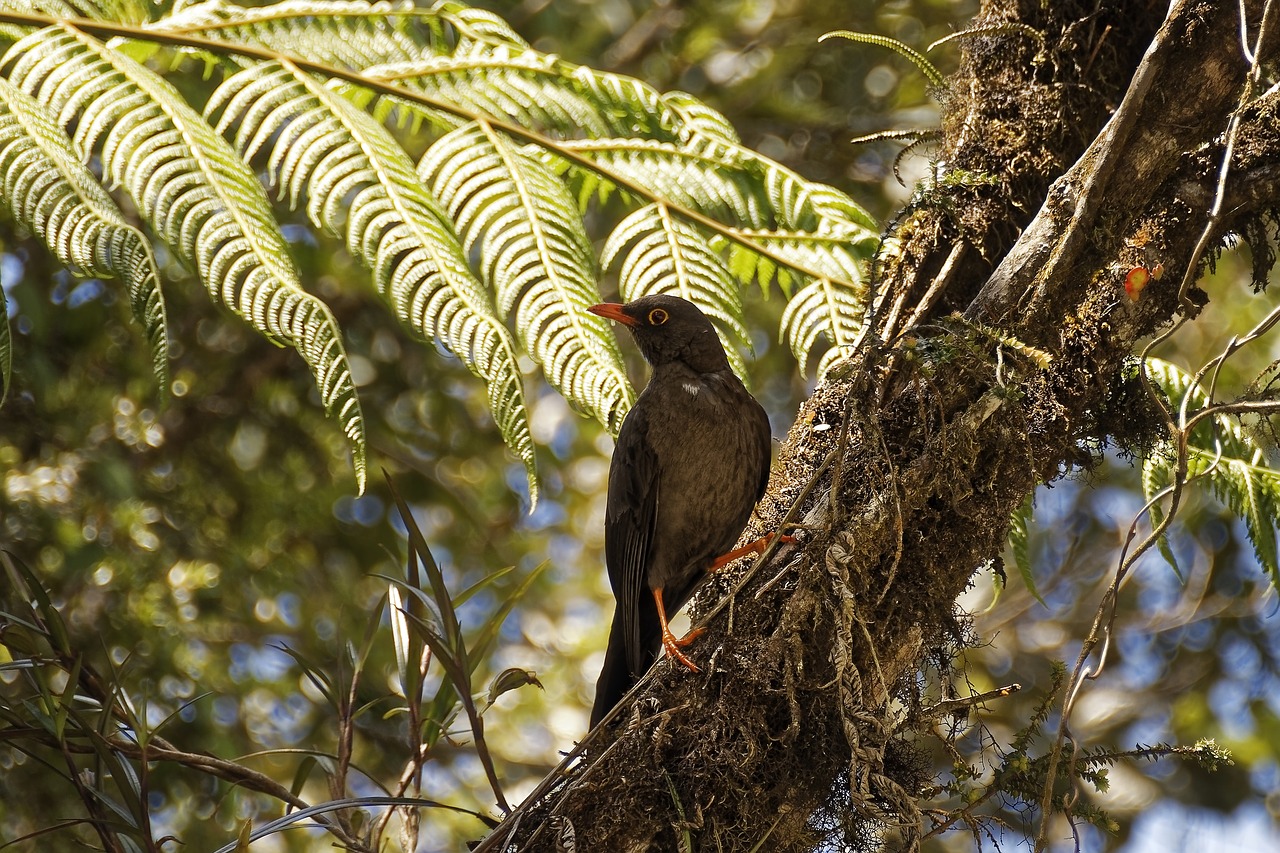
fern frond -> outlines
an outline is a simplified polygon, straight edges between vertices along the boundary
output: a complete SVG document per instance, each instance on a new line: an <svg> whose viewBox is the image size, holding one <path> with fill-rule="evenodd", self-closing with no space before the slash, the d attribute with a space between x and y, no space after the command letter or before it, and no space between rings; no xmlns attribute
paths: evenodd
<svg viewBox="0 0 1280 853"><path fill-rule="evenodd" d="M1191 393L1192 375L1174 364L1158 358L1148 358L1144 364L1147 375L1162 391L1171 402L1175 410L1181 408L1189 392L1191 397L1185 401L1185 409L1191 413L1210 405L1206 384L1201 381ZM1216 416L1214 422L1218 438L1221 443L1224 456L1246 459L1263 449L1246 432L1237 418L1226 416ZM1204 448L1209 448L1209 424L1196 428L1195 443Z"/></svg>
<svg viewBox="0 0 1280 853"><path fill-rule="evenodd" d="M80 18L136 26L147 22L150 11L145 0L0 0L0 9L25 15L45 15L52 19ZM32 28L9 24L0 24L0 39L17 41L31 33Z"/></svg>
<svg viewBox="0 0 1280 853"><path fill-rule="evenodd" d="M443 24L433 10L415 8L411 0L388 2L366 2L362 0L287 0L266 6L246 7L219 0L209 0L188 6L152 24L148 29L176 35L191 35L233 44L256 47L342 68L357 70L388 63L411 62L451 49L442 32Z"/></svg>
<svg viewBox="0 0 1280 853"><path fill-rule="evenodd" d="M1026 588L1036 601L1043 606L1048 606L1036 587L1030 555L1030 528L1034 513L1034 493L1027 496L1011 516L1010 521L1009 541L1016 565Z"/></svg>
<svg viewBox="0 0 1280 853"><path fill-rule="evenodd" d="M502 18L493 12L468 6L455 0L441 0L432 7L433 12L448 20L456 29L463 40L485 41L496 46L527 47L528 43Z"/></svg>
<svg viewBox="0 0 1280 853"><path fill-rule="evenodd" d="M836 361L849 355L861 329L866 303L860 292L830 279L820 278L812 281L791 298L781 321L781 334L788 342L796 358L802 366L806 365L819 335L825 336L832 345L820 359L817 372L820 380Z"/></svg>
<svg viewBox="0 0 1280 853"><path fill-rule="evenodd" d="M607 136L622 131L627 114L616 110L603 109L581 93L576 79L563 74L558 59L530 50L513 53L505 49L493 50L482 44L458 50L451 55L434 57L421 61L373 66L364 72L366 77L417 92L480 116L513 121L525 127L567 135ZM406 106L406 102L396 99L396 106ZM427 117L437 120L442 117L432 114Z"/></svg>
<svg viewBox="0 0 1280 853"><path fill-rule="evenodd" d="M225 105L218 131L236 124L235 146L248 158L269 139L273 140L270 162L278 183L296 205L305 183L308 215L316 225L345 240L350 252L374 272L374 283L399 320L424 340L438 340L486 384L490 409L505 441L526 467L532 504L538 499L535 458L515 348L509 332L496 315L487 294L471 272L451 223L417 176L414 165L388 131L336 91L287 62L253 67L228 78L210 100L207 111L214 114Z"/></svg>
<svg viewBox="0 0 1280 853"><path fill-rule="evenodd" d="M251 170L169 83L136 62L70 26L60 25L29 36L10 49L12 83L34 95L64 126L76 121L75 143L84 155L100 144L105 179L121 183L158 236L200 276L210 294L269 337L295 348L309 364L327 411L336 415L352 448L356 475L361 491L365 480L364 422L337 324L326 305L302 288L264 192Z"/></svg>
<svg viewBox="0 0 1280 853"><path fill-rule="evenodd" d="M644 136L660 141L675 141L684 129L680 124L681 116L667 104L666 97L636 79L575 65L531 49L478 42L465 42L451 53L412 62L390 63L365 68L365 77L412 91L480 116L507 121L563 138ZM436 123L451 122L455 128L461 121L454 116L402 98L381 96L371 112L380 118L398 111Z"/></svg>
<svg viewBox="0 0 1280 853"><path fill-rule="evenodd" d="M596 194L604 198L621 188L607 177L611 173L639 187L647 188L656 197L739 227L768 227L767 201L758 182L744 170L734 170L723 158L728 150L723 142L700 136L692 147L644 139L620 138L564 141L556 147L586 159L605 170L604 175L573 166L570 160L555 156L555 151L540 152L552 170L564 174L582 200Z"/></svg>
<svg viewBox="0 0 1280 853"><path fill-rule="evenodd" d="M59 261L88 275L122 279L128 287L133 314L145 331L153 356L153 369L163 396L168 390L168 348L166 315L156 265L149 245L142 234L129 224L94 175L80 161L70 139L46 117L43 106L8 82L0 78L0 173L3 177L2 203L20 225L40 238Z"/></svg>
<svg viewBox="0 0 1280 853"><path fill-rule="evenodd" d="M1280 472L1260 464L1261 459L1222 458L1208 475L1208 482L1213 493L1245 522L1247 534L1259 563L1269 576L1273 585L1280 589L1280 558L1277 553L1276 527L1280 522ZM1197 470L1204 471L1213 461L1216 455L1199 448L1192 448L1189 457L1189 474Z"/></svg>
<svg viewBox="0 0 1280 853"><path fill-rule="evenodd" d="M661 102L679 117L680 121L681 140L687 141L696 135L700 134L734 146L740 145L740 137L726 116L686 92L673 91L661 94Z"/></svg>
<svg viewBox="0 0 1280 853"><path fill-rule="evenodd" d="M25 14L35 14L61 18L79 18L137 26L149 20L150 10L147 0L5 0L1 5L7 10Z"/></svg>
<svg viewBox="0 0 1280 853"><path fill-rule="evenodd" d="M589 412L615 433L634 397L607 321L584 310L599 299L595 285L594 255L573 199L555 175L539 160L481 121L452 132L435 143L419 164L419 173L449 210L469 250L479 245L484 280L495 290L499 310L505 317L515 311L517 331L524 347L544 369L549 381L574 405Z"/></svg>
<svg viewBox="0 0 1280 853"><path fill-rule="evenodd" d="M719 255L696 227L674 215L666 205L654 204L636 211L623 220L610 235L602 251L601 264L607 270L625 250L619 277L621 295L626 302L657 293L673 294L694 303L712 319L735 371L745 378L745 366L737 348L750 342L743 318L740 287Z"/></svg>
<svg viewBox="0 0 1280 853"><path fill-rule="evenodd" d="M809 274L822 276L841 282L857 291L861 300L867 299L860 265L863 258L869 255L878 239L872 233L861 231L832 235L798 231L769 231L745 229L724 229L727 237L716 237L715 246L727 250L729 267L738 278L745 282L756 279L764 290L775 279L785 294L791 292L793 282L803 275L777 262L789 262Z"/></svg>
<svg viewBox="0 0 1280 853"><path fill-rule="evenodd" d="M1276 528L1280 523L1280 472L1267 464L1267 449L1232 415L1214 415L1214 430L1197 427L1188 439L1187 479L1203 477L1216 497L1245 522L1246 530L1258 561L1276 586L1280 589L1280 556L1277 545ZM1192 412L1211 404L1203 383L1191 390L1192 375L1165 360L1150 358L1143 364L1147 373L1177 408L1185 401L1187 410ZM1172 482L1174 477L1174 455L1166 442L1143 458L1142 483L1148 499ZM1151 512L1156 524L1161 517L1159 507Z"/></svg>
<svg viewBox="0 0 1280 853"><path fill-rule="evenodd" d="M819 38L820 42L837 37L857 42L868 43L893 50L911 61L925 76L931 85L942 88L945 81L941 74L924 55L897 40L887 36L843 30L827 32Z"/></svg>
<svg viewBox="0 0 1280 853"><path fill-rule="evenodd" d="M1172 482L1173 466L1173 458L1167 453L1156 451L1148 454L1141 462L1141 481L1145 500L1149 501ZM1166 530L1156 542L1158 550L1181 581L1183 576ZM1163 522L1164 512L1159 501L1151 504L1149 511L1150 521L1153 530Z"/></svg>

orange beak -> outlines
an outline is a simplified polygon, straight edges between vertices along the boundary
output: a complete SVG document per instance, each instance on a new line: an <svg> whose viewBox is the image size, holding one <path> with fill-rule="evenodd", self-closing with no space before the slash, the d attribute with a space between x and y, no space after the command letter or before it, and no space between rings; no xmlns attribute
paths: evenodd
<svg viewBox="0 0 1280 853"><path fill-rule="evenodd" d="M602 303L589 307L588 311L599 316L619 322L627 326L632 327L637 326L639 321L623 312L624 305L616 303Z"/></svg>

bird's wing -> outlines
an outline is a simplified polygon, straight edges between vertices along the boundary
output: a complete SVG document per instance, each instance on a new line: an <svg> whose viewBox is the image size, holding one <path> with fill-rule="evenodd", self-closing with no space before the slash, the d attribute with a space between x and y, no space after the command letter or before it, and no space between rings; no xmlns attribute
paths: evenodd
<svg viewBox="0 0 1280 853"><path fill-rule="evenodd" d="M620 617L629 668L635 677L641 674L643 658L640 617L643 596L650 594L647 582L659 496L659 462L648 438L648 421L643 406L636 406L622 426L611 463L605 525L606 562Z"/></svg>
<svg viewBox="0 0 1280 853"><path fill-rule="evenodd" d="M763 498L768 486L770 475L772 451L772 435L768 415L760 404L752 398L755 404L753 416L755 423L755 451L760 464L761 471L757 487L756 502Z"/></svg>

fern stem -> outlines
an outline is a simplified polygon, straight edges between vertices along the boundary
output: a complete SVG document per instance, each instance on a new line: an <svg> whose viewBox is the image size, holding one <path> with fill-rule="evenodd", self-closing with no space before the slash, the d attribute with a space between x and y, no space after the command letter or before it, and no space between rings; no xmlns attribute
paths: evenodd
<svg viewBox="0 0 1280 853"><path fill-rule="evenodd" d="M598 174L634 196L656 203L661 202L680 217L718 234L782 266L815 279L832 279L832 275L802 265L744 236L735 229L709 216L659 197L653 190L612 171L535 130L493 116L479 114L417 92L370 79L357 72L287 54L247 45L234 44L187 34L177 34L128 25L77 18L65 18L0 11L0 22L34 28L63 25L103 38L121 38L204 51L218 55L240 56L265 62L287 60L304 71L347 82L379 94L410 101L470 121L484 121L492 128L554 152L558 156L582 168ZM837 283L853 288L857 283L836 278Z"/></svg>

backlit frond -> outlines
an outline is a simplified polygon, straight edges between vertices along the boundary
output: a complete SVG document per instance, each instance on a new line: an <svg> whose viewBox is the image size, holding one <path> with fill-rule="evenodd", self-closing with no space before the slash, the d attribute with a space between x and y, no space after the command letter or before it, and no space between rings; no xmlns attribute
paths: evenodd
<svg viewBox="0 0 1280 853"><path fill-rule="evenodd" d="M435 143L419 165L419 174L429 183L454 218L469 250L479 246L484 279L494 290L503 316L515 313L518 333L524 346L542 366L550 382L574 405L589 412L615 432L633 398L608 322L584 310L599 299L594 280L594 255L574 202L562 184L543 163L482 122L456 130Z"/></svg>
<svg viewBox="0 0 1280 853"><path fill-rule="evenodd" d="M1275 585L1280 588L1280 555L1277 544L1276 528L1280 523L1280 472L1271 467L1265 443L1243 428L1238 416L1223 414L1212 416L1212 426L1206 421L1193 430L1187 444L1187 478L1203 477L1214 494L1243 520L1256 557ZM1192 376L1170 362L1149 358L1143 365L1147 374L1160 388L1177 411L1186 397L1186 412L1192 413L1209 405L1210 401L1203 382L1192 391ZM1143 459L1142 482L1147 499L1175 481L1177 456L1168 442L1152 450ZM1158 523L1161 516L1158 507L1153 510L1153 523ZM1165 556L1176 567L1170 551Z"/></svg>
<svg viewBox="0 0 1280 853"><path fill-rule="evenodd" d="M81 18L135 25L148 21L150 10L148 0L2 0L0 8L10 11L28 14L42 14L63 18Z"/></svg>
<svg viewBox="0 0 1280 853"><path fill-rule="evenodd" d="M680 118L681 139L687 141L699 133L733 145L740 144L740 138L735 129L724 115L687 93L677 91L665 93L661 96L661 102Z"/></svg>
<svg viewBox="0 0 1280 853"><path fill-rule="evenodd" d="M0 131L5 199L68 267L128 279L135 310L161 353L165 323L155 269L141 234L79 212L97 192L113 212L102 185L121 184L152 232L195 270L212 295L273 339L300 350L356 452L357 474L363 484L364 425L337 326L326 305L303 290L265 193L248 164L259 151L284 200L305 208L311 222L344 240L402 323L457 355L486 385L490 411L534 481L534 456L517 357L526 351L569 402L616 430L633 399L610 323L584 310L598 300L595 240L607 235L603 259L617 269L624 299L659 292L682 294L712 316L740 375L744 290L754 279L767 291L775 281L789 300L781 331L798 358L807 361L821 336L834 344L819 361L821 373L857 339L866 298L861 269L876 247L876 224L847 194L808 180L743 145L727 117L683 91L663 93L636 79L583 67L533 48L498 15L450 0L419 8L410 0L289 0L263 5L220 0L158 4L142 0L0 0L5 7L130 23L108 46L64 22L23 38L2 66L18 89L35 96L69 167L26 124L11 140ZM221 119L217 131L185 100L198 86L173 87L159 75L179 73L173 52L202 59L205 73L225 78L204 111ZM416 169L406 150L427 151ZM33 166L36 150L56 165ZM0 370L12 347L0 340Z"/></svg>
<svg viewBox="0 0 1280 853"><path fill-rule="evenodd" d="M484 44L476 44L447 55L421 61L382 65L367 69L364 76L411 90L479 115L514 121L526 127L555 131L563 135L584 133L590 136L608 135L616 130L622 116L603 110L580 92L574 79L563 74L556 59L534 51L511 52L505 48L495 50Z"/></svg>
<svg viewBox="0 0 1280 853"><path fill-rule="evenodd" d="M417 8L408 0L389 2L366 2L362 0L287 0L267 6L248 7L218 0L209 0L188 6L150 26L153 30L174 34L187 34L230 43L281 51L292 56L350 69L362 69L385 63L410 62L450 49L441 31L441 22L430 10Z"/></svg>
<svg viewBox="0 0 1280 853"><path fill-rule="evenodd" d="M41 105L5 80L0 78L0 173L3 177L2 203L18 223L41 239L59 261L88 275L121 279L128 287L134 316L143 327L152 348L154 371L163 394L168 388L168 347L165 312L156 265L149 245L142 234L130 226L93 174L80 162L69 138L47 118Z"/></svg>
<svg viewBox="0 0 1280 853"><path fill-rule="evenodd" d="M123 186L156 234L199 275L211 294L267 335L298 350L310 366L326 409L337 416L353 450L358 483L364 484L364 423L337 325L325 304L303 290L267 199L253 172L168 82L136 62L69 26L60 26L36 33L15 45L10 52L11 82L36 97L64 126L76 122L75 141L82 154L92 151L100 142L104 177Z"/></svg>
<svg viewBox="0 0 1280 853"><path fill-rule="evenodd" d="M716 238L717 247L723 246L728 254L728 265L734 275L746 283L756 278L763 289L775 278L784 292L789 293L799 274L778 260L793 264L809 273L832 279L858 291L860 300L866 298L860 263L873 248L878 239L875 235L860 229L851 229L843 234L829 236L813 232L795 231L770 231L743 229L727 229L726 233L740 239Z"/></svg>
<svg viewBox="0 0 1280 853"><path fill-rule="evenodd" d="M682 126L680 114L667 103L667 98L640 80L571 64L556 56L542 53L512 39L479 38L472 27L457 25L463 37L454 49L414 60L407 59L365 66L363 76L411 91L472 114L510 121L561 138L629 136L641 135L661 142L691 135L694 128ZM418 102L383 93L371 111L380 118L395 111L433 122L460 126L462 119ZM456 16L443 15L453 23Z"/></svg>
<svg viewBox="0 0 1280 853"><path fill-rule="evenodd" d="M1148 377L1163 391L1176 413L1185 404L1187 412L1191 414L1209 405L1207 386L1203 380L1191 391L1192 376L1173 363L1157 358L1149 358L1143 363ZM1225 456L1248 459L1262 448L1245 432L1238 418L1224 416L1214 418L1217 439L1222 445ZM1212 438L1210 425L1206 423L1197 429L1196 444L1206 448L1211 446Z"/></svg>
<svg viewBox="0 0 1280 853"><path fill-rule="evenodd" d="M437 339L486 382L490 409L507 443L526 466L533 501L537 494L534 454L514 345L479 281L472 275L450 221L416 174L413 163L385 129L339 93L286 62L250 68L228 79L210 101L209 112L224 109L218 129L237 125L235 146L248 157L271 139L270 163L281 187L295 203L305 190L310 220L346 241L349 250L373 271L375 285L402 322L423 339Z"/></svg>
<svg viewBox="0 0 1280 853"><path fill-rule="evenodd" d="M727 149L722 143L701 135L692 147L643 139L619 138L565 141L558 147L587 159L605 170L605 177L578 167L551 152L545 154L548 164L558 172L565 172L580 198L586 199L595 192L605 197L620 187L609 179L610 173L665 200L739 227L768 227L767 200L758 181L749 173L724 160ZM583 181L588 182L588 190L581 186Z"/></svg>
<svg viewBox="0 0 1280 853"><path fill-rule="evenodd" d="M820 278L812 281L791 297L781 322L781 333L802 365L806 364L819 335L824 336L833 345L823 354L818 366L819 379L837 361L851 354L851 348L861 330L866 301L861 292L831 279Z"/></svg>
<svg viewBox="0 0 1280 853"><path fill-rule="evenodd" d="M58 19L82 18L135 25L139 25L147 21L151 10L146 0L0 0L0 10L23 14L44 15ZM31 28L10 24L0 24L0 39L16 41L31 33Z"/></svg>
<svg viewBox="0 0 1280 853"><path fill-rule="evenodd" d="M650 294L663 293L679 296L696 304L715 321L715 325L736 372L745 377L745 366L738 351L739 346L750 342L742 317L741 286L732 276L720 255L712 249L707 239L697 228L673 215L665 205L657 204L640 209L622 221L607 240L602 255L602 265L607 269L625 252L619 276L621 295L627 302Z"/></svg>

